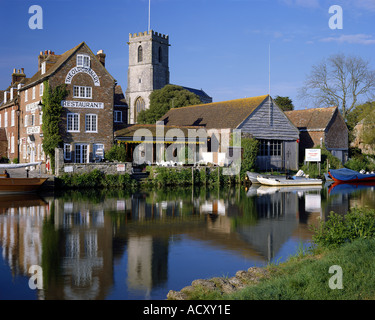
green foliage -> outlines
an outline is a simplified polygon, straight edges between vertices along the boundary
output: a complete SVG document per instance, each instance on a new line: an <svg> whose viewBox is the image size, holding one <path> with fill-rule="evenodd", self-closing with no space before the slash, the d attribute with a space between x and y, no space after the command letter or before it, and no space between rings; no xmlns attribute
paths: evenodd
<svg viewBox="0 0 375 320"><path fill-rule="evenodd" d="M65 173L56 179L56 184L58 188L63 189L76 189L99 188L120 188L120 189L137 187L135 186L137 185L136 181L131 178L129 174L126 173L124 174L107 175L96 169L89 173L77 174L71 174Z"/></svg>
<svg viewBox="0 0 375 320"><path fill-rule="evenodd" d="M361 137L365 144L375 145L375 112L374 114L375 106L375 102L367 102L357 106L348 114L347 119L347 124L349 131L349 142L354 141L355 137L354 129L356 125L362 121L366 129L361 133Z"/></svg>
<svg viewBox="0 0 375 320"><path fill-rule="evenodd" d="M115 161L126 162L126 150L124 145L120 144L115 144L105 155L105 159L109 161Z"/></svg>
<svg viewBox="0 0 375 320"><path fill-rule="evenodd" d="M332 248L336 248L347 242L352 242L358 239L375 239L375 210L364 208L355 208L350 211L344 216L338 214L333 212L330 214L327 221L320 223L318 227L314 229L315 233L313 236L313 242L320 247Z"/></svg>
<svg viewBox="0 0 375 320"><path fill-rule="evenodd" d="M241 146L243 149L243 157L241 161L241 171L240 175L242 180L246 175L246 171L251 171L249 172L255 171L256 167L257 153L258 155L259 145L259 141L255 139L249 138L242 138L241 141Z"/></svg>
<svg viewBox="0 0 375 320"><path fill-rule="evenodd" d="M7 157L3 156L0 158L0 163L9 163L9 159Z"/></svg>
<svg viewBox="0 0 375 320"><path fill-rule="evenodd" d="M321 149L321 167L320 174L322 177L323 173L327 172L327 159L328 161L329 169L338 169L343 167L343 166L340 160L336 157L331 154L325 147L326 146L320 147L321 146L313 148L316 149ZM316 163L312 163L301 166L301 169L312 178L316 178L319 177L319 171L318 167Z"/></svg>
<svg viewBox="0 0 375 320"><path fill-rule="evenodd" d="M292 101L289 97L285 97L277 96L274 100L277 105L284 111L290 111L294 110L294 106Z"/></svg>
<svg viewBox="0 0 375 320"><path fill-rule="evenodd" d="M150 109L141 111L137 116L137 122L143 124L154 124L166 113L172 108L177 108L192 105L200 104L202 103L199 97L193 93L179 86L173 85L166 85L165 87L159 90L153 91L150 95Z"/></svg>
<svg viewBox="0 0 375 320"><path fill-rule="evenodd" d="M63 142L62 136L60 131L61 115L62 117L63 108L61 105L61 101L68 95L68 91L66 89L66 85L61 85L54 88L50 88L48 81L44 81L44 90L42 100L43 119L42 129L44 137L43 140L43 149L46 154L50 157L51 163L52 171L54 171L55 160L55 148L60 147Z"/></svg>
<svg viewBox="0 0 375 320"><path fill-rule="evenodd" d="M18 158L14 158L12 161L12 163L16 164L20 163L19 162Z"/></svg>

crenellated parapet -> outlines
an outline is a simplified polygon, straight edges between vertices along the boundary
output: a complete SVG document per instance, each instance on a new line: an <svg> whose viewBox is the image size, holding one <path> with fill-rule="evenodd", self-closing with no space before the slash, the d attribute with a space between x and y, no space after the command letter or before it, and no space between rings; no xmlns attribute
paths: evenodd
<svg viewBox="0 0 375 320"><path fill-rule="evenodd" d="M142 32L132 34L131 32L129 35L129 40L138 38L148 36L157 37L161 39L168 40L169 38L169 36L164 34L159 33L152 30L148 31Z"/></svg>

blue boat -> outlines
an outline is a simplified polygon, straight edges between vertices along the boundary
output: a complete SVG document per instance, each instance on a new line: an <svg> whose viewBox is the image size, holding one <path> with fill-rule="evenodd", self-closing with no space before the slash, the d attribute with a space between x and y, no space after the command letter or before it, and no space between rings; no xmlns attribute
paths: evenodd
<svg viewBox="0 0 375 320"><path fill-rule="evenodd" d="M363 182L375 182L375 174L373 173L370 174L362 173L352 170L345 168L341 168L343 169L330 170L329 173L330 177L336 182L352 182L356 183Z"/></svg>

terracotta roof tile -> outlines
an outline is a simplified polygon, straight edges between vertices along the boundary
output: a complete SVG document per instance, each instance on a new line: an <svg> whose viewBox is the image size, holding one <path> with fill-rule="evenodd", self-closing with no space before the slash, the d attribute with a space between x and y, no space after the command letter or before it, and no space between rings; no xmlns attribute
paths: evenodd
<svg viewBox="0 0 375 320"><path fill-rule="evenodd" d="M233 129L238 127L269 95L264 95L262 96L212 103L171 109L159 120L164 121L165 125L180 126L202 126L208 129L216 128L219 129L229 128Z"/></svg>
<svg viewBox="0 0 375 320"><path fill-rule="evenodd" d="M326 129L330 122L338 107L329 107L327 108L314 108L302 110L286 111L285 113L290 120L297 128L302 129L319 130Z"/></svg>

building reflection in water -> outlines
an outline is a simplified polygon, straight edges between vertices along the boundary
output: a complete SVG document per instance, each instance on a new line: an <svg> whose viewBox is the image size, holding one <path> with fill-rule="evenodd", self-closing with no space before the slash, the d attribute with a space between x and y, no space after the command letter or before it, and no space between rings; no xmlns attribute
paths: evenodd
<svg viewBox="0 0 375 320"><path fill-rule="evenodd" d="M239 256L263 263L272 262L290 239L305 241L311 240L310 225L315 225L322 219L326 219L330 211L347 212L352 203L367 203L373 199L373 193L367 199L355 197L350 193L329 194L325 188L272 188L253 186L248 190L238 189L211 192L195 190L171 194L155 191L122 196L87 197L79 194L66 194L62 197L41 198L37 196L2 197L0 203L0 242L3 259L8 263L13 275L29 276L28 270L31 265L42 265L46 281L45 288L39 292L39 299L75 300L106 299L114 286L114 267L117 261L126 258L126 264L120 272L126 277L125 283L116 284L147 298L152 297L151 290L168 284L170 248L179 239L180 235L201 243L209 250L223 250Z"/></svg>

